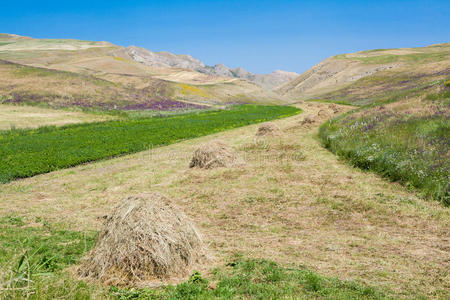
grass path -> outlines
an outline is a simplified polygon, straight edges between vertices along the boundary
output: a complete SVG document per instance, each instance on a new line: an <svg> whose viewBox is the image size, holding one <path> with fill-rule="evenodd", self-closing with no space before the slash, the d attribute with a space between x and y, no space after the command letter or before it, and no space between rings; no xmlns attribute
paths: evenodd
<svg viewBox="0 0 450 300"><path fill-rule="evenodd" d="M306 266L326 275L337 276L341 279L353 279L409 298L423 295L430 298L443 299L450 297L449 275L450 263L449 210L438 203L423 201L398 184L388 182L376 175L353 168L322 147L317 136L317 128L327 117L318 117L317 112L321 110L332 114L327 104L321 103L299 104L305 113L275 122L284 130L284 135L255 142L254 137L258 124L110 160L93 163L0 185L0 215L22 215L31 223L39 216L53 223L63 223L77 229L99 230L102 218L116 202L128 195L142 192L159 191L170 197L194 220L207 243L214 260L213 265L220 265L236 251L250 258L265 258L286 265ZM198 144L218 138L233 146L247 163L233 169L193 170L187 167L191 156ZM318 122L308 126L300 123L307 116L313 116Z"/></svg>

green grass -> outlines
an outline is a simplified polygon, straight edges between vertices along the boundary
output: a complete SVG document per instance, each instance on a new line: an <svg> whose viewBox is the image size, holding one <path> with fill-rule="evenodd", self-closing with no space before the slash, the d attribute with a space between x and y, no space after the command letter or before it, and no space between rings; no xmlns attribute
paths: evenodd
<svg viewBox="0 0 450 300"><path fill-rule="evenodd" d="M40 220L36 220L35 227L26 226L22 218L11 216L0 217L0 299L22 299L26 298L37 299L52 299L64 297L68 299L88 299L98 288L71 278L64 268L77 263L82 256L95 244L96 232L82 232L72 231L50 225Z"/></svg>
<svg viewBox="0 0 450 300"><path fill-rule="evenodd" d="M320 128L320 135L326 147L335 153L345 158L355 166L376 172L394 181L399 181L405 185L419 189L425 197L441 201L445 205L450 205L450 200L448 186L449 180L450 160L448 154L448 138L450 134L450 120L438 112L429 116L400 115L389 113L382 110L369 114L368 116L356 118L351 113L326 123Z"/></svg>
<svg viewBox="0 0 450 300"><path fill-rule="evenodd" d="M297 108L285 106L238 105L226 110L194 113L165 117L120 120L95 123L72 125L61 127L45 127L34 129L4 131L0 133L0 182L7 182L17 178L22 178L73 166L83 163L141 151L153 147L171 144L183 140L202 136L251 124L294 115L301 111Z"/></svg>
<svg viewBox="0 0 450 300"><path fill-rule="evenodd" d="M121 300L136 299L388 299L384 294L372 288L363 286L354 282L348 282L333 278L322 276L310 270L294 268L284 268L273 262L262 259L248 259L238 258L226 267L215 269L211 279L203 278L198 272L194 273L188 281L174 286L169 286L159 289L140 289L122 290L112 287L111 292ZM209 280L215 281L215 288L210 288Z"/></svg>

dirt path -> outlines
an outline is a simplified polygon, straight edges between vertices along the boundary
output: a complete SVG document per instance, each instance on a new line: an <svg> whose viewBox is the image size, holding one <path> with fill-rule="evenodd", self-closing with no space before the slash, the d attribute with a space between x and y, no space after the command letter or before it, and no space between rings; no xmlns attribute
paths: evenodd
<svg viewBox="0 0 450 300"><path fill-rule="evenodd" d="M118 201L127 195L156 190L170 197L190 215L200 229L217 264L221 264L229 256L237 252L252 257L262 257L290 265L304 265L325 274L345 279L355 279L374 286L380 286L402 295L414 295L423 294L431 298L450 298L449 274L450 264L449 210L434 202L425 202L395 183L390 183L376 175L350 167L320 145L317 135L318 125L333 114L328 104L307 104L299 106L306 110L303 114L275 122L283 129L284 135L255 142L254 136L258 125L251 126L115 159L42 175L0 186L0 215L16 214L25 215L32 222L37 215L53 222L61 222L82 229L98 229L101 225L101 217ZM233 169L195 170L187 168L189 160L198 143L218 138L235 147L247 164ZM307 115L317 120L314 124L301 124Z"/></svg>

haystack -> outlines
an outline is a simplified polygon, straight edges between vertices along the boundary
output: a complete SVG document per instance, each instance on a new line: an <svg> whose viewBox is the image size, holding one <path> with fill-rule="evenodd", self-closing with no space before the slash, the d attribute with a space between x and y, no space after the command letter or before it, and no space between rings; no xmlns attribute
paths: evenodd
<svg viewBox="0 0 450 300"><path fill-rule="evenodd" d="M340 108L336 105L335 104L331 104L330 103L329 108L332 109L334 114L338 113L340 112Z"/></svg>
<svg viewBox="0 0 450 300"><path fill-rule="evenodd" d="M307 116L302 120L301 125L309 125L314 124L315 121L314 120L311 116Z"/></svg>
<svg viewBox="0 0 450 300"><path fill-rule="evenodd" d="M188 275L193 265L199 262L203 254L203 246L198 233L186 216L177 208L171 204L167 198L157 193L153 193L129 197L118 204L107 218L105 226L95 247L84 261L79 269L79 274L84 277L99 280L106 284L125 285L136 285L143 282L173 278L178 278Z"/></svg>
<svg viewBox="0 0 450 300"><path fill-rule="evenodd" d="M259 127L257 132L256 135L259 136L270 136L281 135L282 133L281 129L276 125L272 123L264 123Z"/></svg>
<svg viewBox="0 0 450 300"><path fill-rule="evenodd" d="M318 116L321 117L328 117L326 118L330 117L330 116L329 112L323 109L322 109L318 111Z"/></svg>
<svg viewBox="0 0 450 300"><path fill-rule="evenodd" d="M197 167L201 168L208 169L219 167L231 167L237 164L242 163L234 149L224 143L220 141L211 141L213 142L206 143L202 145L195 151L189 166L190 168Z"/></svg>

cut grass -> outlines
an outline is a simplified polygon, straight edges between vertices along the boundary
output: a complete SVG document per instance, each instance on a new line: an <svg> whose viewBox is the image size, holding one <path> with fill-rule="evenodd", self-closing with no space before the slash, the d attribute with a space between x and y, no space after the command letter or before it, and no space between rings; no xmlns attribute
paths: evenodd
<svg viewBox="0 0 450 300"><path fill-rule="evenodd" d="M95 112L88 113L78 110L78 111L66 109L67 110L57 110L43 107L31 106L6 105L0 104L0 130L8 130L14 128L36 128L42 126L48 126L50 125L59 126L77 123L93 122L97 122L111 120L117 118L111 115L107 115L106 112L99 113Z"/></svg>
<svg viewBox="0 0 450 300"><path fill-rule="evenodd" d="M4 131L0 133L0 139L2 143L0 147L0 182L7 182L17 178L22 178L73 166L92 161L140 151L153 147L170 144L186 139L197 137L251 124L294 115L301 111L297 108L285 106L273 106L241 105L225 110L186 114L162 118L153 118L113 121L57 127L44 127L36 129Z"/></svg>
<svg viewBox="0 0 450 300"><path fill-rule="evenodd" d="M386 299L385 295L378 290L349 281L342 281L336 278L323 276L304 268L285 268L271 261L260 259L246 259L237 254L228 265L213 269L209 278L203 278L196 270L188 280L175 286L170 285L160 288L127 289L109 288L80 281L63 269L76 263L94 244L96 233L63 230L40 220L31 227L19 217L7 216L0 219L0 226L2 233L0 237L0 262L3 272L0 272L0 296L9 299L50 299L59 298L82 299L99 298L124 299L231 299L239 298L254 299L306 299L315 298L342 299Z"/></svg>

